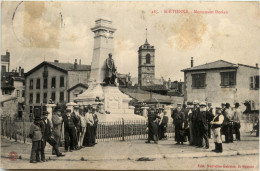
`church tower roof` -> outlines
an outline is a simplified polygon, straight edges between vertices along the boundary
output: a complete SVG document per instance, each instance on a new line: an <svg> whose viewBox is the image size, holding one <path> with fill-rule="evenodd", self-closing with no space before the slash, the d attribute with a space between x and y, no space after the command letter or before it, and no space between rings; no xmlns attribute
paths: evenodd
<svg viewBox="0 0 260 171"><path fill-rule="evenodd" d="M146 29L146 39L144 44L139 47L139 50L146 49L154 50L154 46L152 46L148 43L147 36L147 27Z"/></svg>

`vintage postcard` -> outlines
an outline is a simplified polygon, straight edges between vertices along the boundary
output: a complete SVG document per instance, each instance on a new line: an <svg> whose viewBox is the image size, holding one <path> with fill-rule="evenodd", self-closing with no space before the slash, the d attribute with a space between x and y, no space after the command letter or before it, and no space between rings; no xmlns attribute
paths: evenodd
<svg viewBox="0 0 260 171"><path fill-rule="evenodd" d="M105 170L259 170L259 86L260 24L259 2L191 1L25 1L1 1L1 85L0 102L1 130L1 169L8 169Z"/></svg>

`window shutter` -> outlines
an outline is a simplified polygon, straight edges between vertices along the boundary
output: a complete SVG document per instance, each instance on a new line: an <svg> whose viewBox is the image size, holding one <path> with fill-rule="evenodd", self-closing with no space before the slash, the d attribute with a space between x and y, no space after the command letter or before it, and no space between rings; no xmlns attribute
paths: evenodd
<svg viewBox="0 0 260 171"><path fill-rule="evenodd" d="M250 77L250 88L253 89L254 87L254 77Z"/></svg>
<svg viewBox="0 0 260 171"><path fill-rule="evenodd" d="M255 89L259 89L259 76L255 76L255 80L254 78L255 82Z"/></svg>

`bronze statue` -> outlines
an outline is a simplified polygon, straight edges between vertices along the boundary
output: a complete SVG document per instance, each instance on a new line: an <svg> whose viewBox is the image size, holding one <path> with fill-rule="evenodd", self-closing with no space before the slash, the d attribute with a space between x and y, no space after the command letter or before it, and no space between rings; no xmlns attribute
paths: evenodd
<svg viewBox="0 0 260 171"><path fill-rule="evenodd" d="M107 84L115 84L115 79L117 78L116 74L116 70L117 70L115 66L114 61L112 58L112 53L109 53L109 57L106 60L106 73L104 81Z"/></svg>

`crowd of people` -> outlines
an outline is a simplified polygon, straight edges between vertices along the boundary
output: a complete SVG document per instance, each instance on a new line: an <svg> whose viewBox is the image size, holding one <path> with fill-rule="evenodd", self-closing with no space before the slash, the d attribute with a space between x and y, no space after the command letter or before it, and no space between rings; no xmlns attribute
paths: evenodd
<svg viewBox="0 0 260 171"><path fill-rule="evenodd" d="M177 104L176 108L172 110L171 116L175 127L175 140L177 145L182 145L188 141L189 145L196 146L199 148L209 149L209 139L213 133L213 138L215 145L215 149L211 151L219 153L223 152L221 135L224 134L225 135L225 139L224 143L233 143L233 130L237 141L240 141L240 121L242 113L239 108L240 104L239 103L235 103L233 110L229 103L222 103L220 107L213 108L212 103L208 103L195 101L185 104ZM148 139L145 143L150 143L150 141L154 141L154 143L158 143L158 140L165 138L166 131L168 119L166 110L162 108L157 113L155 108L151 107L148 111Z"/></svg>
<svg viewBox="0 0 260 171"><path fill-rule="evenodd" d="M98 121L97 113L98 109L94 106L89 105L87 106L74 106L73 111L68 109L64 112L60 106L56 106L53 110L53 114L51 122L48 118L49 112L45 111L43 112L42 116L35 116L34 121L31 126L29 136L32 140L32 145L30 163L45 162L45 147L47 142L53 147L52 154L59 157L64 156L59 150L61 134L62 134L62 125L64 122L65 150L67 152L71 152L86 147L91 147L95 146ZM182 145L186 142L193 146L209 149L209 139L213 133L215 148L213 151L218 153L223 151L221 134L225 134L225 139L224 143L233 143L233 131L236 135L236 140L240 141L240 118L242 114L239 103L235 103L233 110L229 103L221 104L221 107L213 108L211 103L209 103L194 101L195 102L184 104L177 104L176 108L172 110L171 116L175 129L175 140L177 145ZM145 143L149 143L152 141L157 144L159 140L167 139L167 134L166 136L168 120L167 111L163 108L158 108L150 107L148 111L148 125L147 129L148 133L148 139Z"/></svg>
<svg viewBox="0 0 260 171"><path fill-rule="evenodd" d="M96 113L97 109L93 106L88 105L87 107L81 106L74 106L73 113L70 108L66 110L64 114L60 106L56 106L53 110L52 122L48 118L49 112L45 111L43 112L42 116L35 116L34 121L30 128L29 136L32 140L32 145L30 163L45 162L45 147L47 142L53 147L52 152L53 155L57 155L58 157L65 156L59 150L61 134L62 134L62 124L64 123L65 149L66 152L71 152L74 150L79 150L85 147L91 147L95 146L96 142L96 134L98 122L98 118Z"/></svg>

